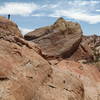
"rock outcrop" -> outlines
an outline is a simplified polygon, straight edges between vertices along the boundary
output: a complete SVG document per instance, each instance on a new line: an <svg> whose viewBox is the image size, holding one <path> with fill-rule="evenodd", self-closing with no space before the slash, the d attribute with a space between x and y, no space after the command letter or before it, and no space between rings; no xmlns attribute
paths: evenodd
<svg viewBox="0 0 100 100"><path fill-rule="evenodd" d="M69 21L65 21L63 18L59 18L53 25L46 27L41 28L29 33L24 36L26 40L32 41L39 45L41 49L42 53L44 56L44 57L49 59L52 58L52 59L55 58L60 58L58 57L65 58L70 57L75 51L78 47L81 41L82 35L82 31L80 25L78 23L74 23Z"/></svg>
<svg viewBox="0 0 100 100"><path fill-rule="evenodd" d="M18 30L18 26L13 22L12 21L0 16L0 40L2 38L10 41L11 39L12 41L12 37L15 36L19 37L23 37L19 29Z"/></svg>
<svg viewBox="0 0 100 100"><path fill-rule="evenodd" d="M77 61L80 60L87 60L87 62L96 61L99 59L100 59L99 54L100 56L99 50L100 52L100 49L98 49L100 45L100 36L92 35L94 36L86 36L82 35L82 31L80 25L78 23L74 23L69 21L65 21L63 18L59 18L53 25L37 29L36 30L29 33L24 36L25 39L29 41L35 42L41 49L43 55L46 59L51 60L68 59Z"/></svg>

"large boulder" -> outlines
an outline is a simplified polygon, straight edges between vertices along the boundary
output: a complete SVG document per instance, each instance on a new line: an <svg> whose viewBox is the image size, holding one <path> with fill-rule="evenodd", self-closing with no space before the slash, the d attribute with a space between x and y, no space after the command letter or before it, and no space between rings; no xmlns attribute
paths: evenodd
<svg viewBox="0 0 100 100"><path fill-rule="evenodd" d="M82 35L82 31L80 25L77 23L72 22L68 21L66 21L62 18L60 18L52 25L47 27L39 28L41 29L36 29L36 30L25 35L24 38L27 40L32 41L39 45L45 58L51 59L56 58L60 58L58 57L65 58L70 57L75 51L78 47L81 41Z"/></svg>

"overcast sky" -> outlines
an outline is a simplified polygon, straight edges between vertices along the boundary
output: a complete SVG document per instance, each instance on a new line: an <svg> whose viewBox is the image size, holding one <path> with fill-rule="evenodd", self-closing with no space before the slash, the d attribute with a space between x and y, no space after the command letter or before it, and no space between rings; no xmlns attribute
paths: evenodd
<svg viewBox="0 0 100 100"><path fill-rule="evenodd" d="M24 34L37 28L53 24L57 19L57 18L62 17L66 19L64 20L69 20L80 23L82 27L84 34L90 35L91 34L95 34L100 35L100 0L0 0L0 16L5 16L6 18L8 14L11 14L11 19L18 24L19 28L22 30L23 34Z"/></svg>

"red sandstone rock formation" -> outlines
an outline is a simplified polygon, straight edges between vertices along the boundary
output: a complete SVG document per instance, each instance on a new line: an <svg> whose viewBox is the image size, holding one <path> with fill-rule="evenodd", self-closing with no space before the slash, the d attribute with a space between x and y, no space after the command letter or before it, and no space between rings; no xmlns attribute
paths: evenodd
<svg viewBox="0 0 100 100"><path fill-rule="evenodd" d="M74 57L75 60L79 51L78 50L79 46L82 53L83 52L88 51L87 48L80 47L80 44L82 44L82 42L80 42L82 37L80 25L72 22L67 22L63 19L59 19L54 25L37 30L31 33L29 37L28 35L24 38L26 38L33 41L28 41L24 40L17 26L13 22L2 17L0 17L0 100L99 100L100 98L100 72L92 65L80 64L79 62L63 60L54 64L57 59L52 58L53 57L60 57L64 59L65 58L70 56L71 60ZM47 60L43 58L45 53L48 57L52 57L51 58L51 63L47 61ZM49 35L49 41L53 41L52 46L50 43L52 42L47 42L47 44L45 43L45 39L47 39ZM38 47L38 41L42 40L40 41L43 41L39 43L40 47ZM74 56L76 51L77 52L76 56ZM45 46L42 48L41 50L41 46ZM48 49L44 51L44 48ZM33 42L34 40L37 44ZM54 44L57 43L57 45ZM1 24L4 23L6 24ZM51 51L54 50L56 51Z"/></svg>
<svg viewBox="0 0 100 100"><path fill-rule="evenodd" d="M81 82L76 78L75 78L68 73L60 70L58 68L52 67L51 66L43 57L41 57L40 49L38 48L36 44L29 42L20 37L23 36L19 33L16 33L20 31L19 30L18 28L14 26L14 30L11 29L12 30L8 36L8 34L5 28L4 30L2 26L0 28L2 31L3 29L2 34L0 33L0 42L0 100L53 100L58 100L57 94L58 95L59 93L59 100L71 99L78 100L84 100L84 88ZM10 21L4 18L3 18L2 22L8 21L8 22ZM7 22L6 24L5 22L5 26L9 26L10 27ZM16 28L17 31L16 32L15 29ZM56 85L56 89L55 87Z"/></svg>

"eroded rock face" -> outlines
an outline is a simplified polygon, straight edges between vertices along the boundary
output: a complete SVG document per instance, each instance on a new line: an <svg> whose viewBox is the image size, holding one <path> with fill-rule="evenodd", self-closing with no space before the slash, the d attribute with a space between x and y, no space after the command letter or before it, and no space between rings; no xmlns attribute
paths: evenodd
<svg viewBox="0 0 100 100"><path fill-rule="evenodd" d="M74 23L69 21L65 21L63 18L59 18L53 25L47 27L41 28L29 33L24 36L26 40L30 40L34 42L40 46L42 53L44 56L44 57L49 59L52 58L52 59L55 58L60 57L64 58L69 57L73 54L78 47L80 43L81 39L82 31L80 25L78 23Z"/></svg>

